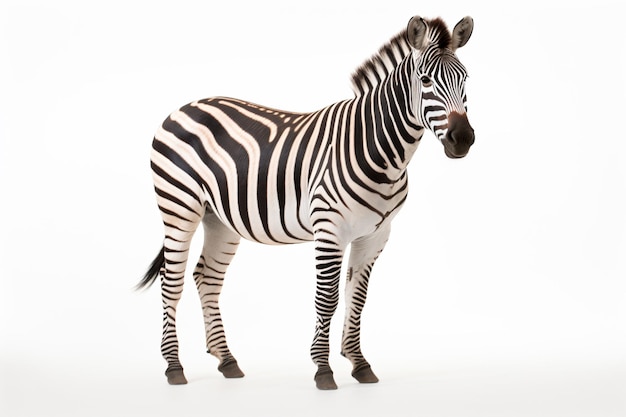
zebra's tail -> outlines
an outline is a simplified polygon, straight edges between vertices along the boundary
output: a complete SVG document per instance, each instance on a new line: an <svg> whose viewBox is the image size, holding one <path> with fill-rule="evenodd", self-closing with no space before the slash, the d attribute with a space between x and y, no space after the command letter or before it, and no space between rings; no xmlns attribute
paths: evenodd
<svg viewBox="0 0 626 417"><path fill-rule="evenodd" d="M165 262L164 251L164 247L162 247L159 253L155 258L142 279L135 287L136 290L140 290L151 286L159 275L160 271L163 266Z"/></svg>

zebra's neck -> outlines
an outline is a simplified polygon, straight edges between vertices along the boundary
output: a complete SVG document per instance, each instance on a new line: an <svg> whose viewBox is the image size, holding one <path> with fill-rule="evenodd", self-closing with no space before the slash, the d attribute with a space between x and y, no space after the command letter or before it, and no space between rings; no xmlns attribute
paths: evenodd
<svg viewBox="0 0 626 417"><path fill-rule="evenodd" d="M414 62L409 53L387 77L369 91L355 99L360 111L361 123L364 127L365 141L372 162L382 169L389 180L384 182L392 182L402 176L422 137L424 129L416 116L412 105L413 99L413 91L411 80Z"/></svg>

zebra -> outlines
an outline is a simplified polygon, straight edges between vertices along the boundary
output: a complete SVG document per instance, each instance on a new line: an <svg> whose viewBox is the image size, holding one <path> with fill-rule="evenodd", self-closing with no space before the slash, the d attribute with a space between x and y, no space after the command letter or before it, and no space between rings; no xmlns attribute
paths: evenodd
<svg viewBox="0 0 626 417"><path fill-rule="evenodd" d="M170 384L187 384L181 363L176 328L176 308L181 296L191 238L201 222L204 229L204 245L193 275L201 301L205 323L207 351L219 360L218 370L228 379L245 376L228 347L218 302L225 274L242 238L266 244L290 244L314 241L316 268L315 331L310 353L317 370L314 377L317 388L324 390L337 388L329 361L329 325L338 305L340 276L344 255L350 247L345 290L346 310L340 353L352 362L352 376L360 383L378 383L378 379L360 350L360 323L371 271L389 236L391 223L408 196L407 166L427 128L439 139L448 158L463 158L474 141L474 131L468 120L465 89L467 72L454 51L465 45L473 32L473 19L468 16L459 21L451 33L441 18L427 19L415 15L404 29L352 74L354 97L310 113L286 112L227 97L215 97L191 102L169 115L154 135L151 153L151 164L157 201L165 228L163 246L136 288L148 287L160 276L163 308L162 354L168 365L165 373Z"/></svg>

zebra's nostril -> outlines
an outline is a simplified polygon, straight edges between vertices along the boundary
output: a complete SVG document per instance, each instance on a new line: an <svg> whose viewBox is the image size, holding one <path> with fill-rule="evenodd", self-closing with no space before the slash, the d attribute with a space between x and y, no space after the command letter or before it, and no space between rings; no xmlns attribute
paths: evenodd
<svg viewBox="0 0 626 417"><path fill-rule="evenodd" d="M454 131L451 131L448 137L449 142L453 145L457 145L458 143L458 137L457 139L458 133Z"/></svg>

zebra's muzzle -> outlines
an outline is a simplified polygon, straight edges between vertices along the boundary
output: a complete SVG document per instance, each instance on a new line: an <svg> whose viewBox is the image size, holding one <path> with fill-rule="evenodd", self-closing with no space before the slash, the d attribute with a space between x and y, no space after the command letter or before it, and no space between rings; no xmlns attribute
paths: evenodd
<svg viewBox="0 0 626 417"><path fill-rule="evenodd" d="M469 122L466 113L460 114L456 112L451 112L448 116L448 130L445 137L442 141L445 153L449 158L457 159L466 156L475 139L474 131Z"/></svg>

